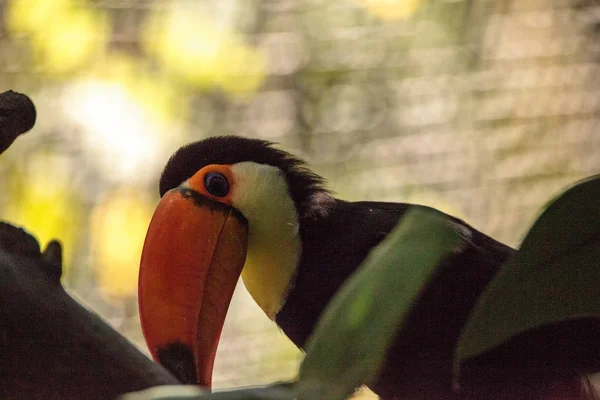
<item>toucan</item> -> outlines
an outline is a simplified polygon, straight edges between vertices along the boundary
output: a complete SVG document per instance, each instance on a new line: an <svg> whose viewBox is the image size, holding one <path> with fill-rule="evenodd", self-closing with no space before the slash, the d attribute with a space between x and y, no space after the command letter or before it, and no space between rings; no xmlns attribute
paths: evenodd
<svg viewBox="0 0 600 400"><path fill-rule="evenodd" d="M183 146L171 156L162 173L159 186L161 199L150 222L141 258L139 281L139 308L144 337L153 356L183 382L210 386L214 360L221 331L230 301L240 276L250 294L267 316L274 321L297 346L303 347L325 308L336 292L376 246L389 234L409 209L426 206L399 203L366 201L350 202L336 198L327 187L324 179L310 170L304 161L266 141L238 136L220 136L209 138ZM502 265L516 251L449 215L441 214L466 240L466 244L444 260L435 276L422 291L388 356L386 364L371 388L383 398L451 398L440 394L449 393L452 352L463 325L477 298Z"/></svg>

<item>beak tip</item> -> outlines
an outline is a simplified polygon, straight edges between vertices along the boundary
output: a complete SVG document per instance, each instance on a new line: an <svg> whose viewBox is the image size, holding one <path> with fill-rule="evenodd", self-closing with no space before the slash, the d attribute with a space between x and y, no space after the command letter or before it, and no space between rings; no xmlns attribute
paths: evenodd
<svg viewBox="0 0 600 400"><path fill-rule="evenodd" d="M176 378L184 384L198 384L198 376L194 356L192 350L189 346L179 342L173 342L156 350L156 355L157 361L173 374Z"/></svg>

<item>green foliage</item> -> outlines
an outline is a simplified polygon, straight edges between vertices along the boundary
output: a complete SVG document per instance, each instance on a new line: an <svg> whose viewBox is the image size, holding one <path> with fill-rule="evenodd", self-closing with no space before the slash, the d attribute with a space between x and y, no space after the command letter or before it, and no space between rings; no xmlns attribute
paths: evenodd
<svg viewBox="0 0 600 400"><path fill-rule="evenodd" d="M600 317L600 301L597 293L600 282L600 174L581 182L570 188L550 203L534 224L525 238L520 249L512 259L506 263L481 297L465 327L456 349L455 374L461 361L483 354L519 334L543 325L587 316Z"/></svg>

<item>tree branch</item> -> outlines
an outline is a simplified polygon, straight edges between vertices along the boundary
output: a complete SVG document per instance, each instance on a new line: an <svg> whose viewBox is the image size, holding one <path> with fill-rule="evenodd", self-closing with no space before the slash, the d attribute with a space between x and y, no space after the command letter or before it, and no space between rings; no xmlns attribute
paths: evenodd
<svg viewBox="0 0 600 400"><path fill-rule="evenodd" d="M158 385L171 385L180 383L163 368L149 359L98 316L81 306L67 294L60 283L61 267L61 251L59 243L53 240L42 254L37 240L23 230L0 221L0 399L112 399L121 394Z"/></svg>
<svg viewBox="0 0 600 400"><path fill-rule="evenodd" d="M14 141L20 135L28 131L34 126L36 119L36 110L34 105L30 99L25 95L10 90L0 94L0 154L4 152Z"/></svg>

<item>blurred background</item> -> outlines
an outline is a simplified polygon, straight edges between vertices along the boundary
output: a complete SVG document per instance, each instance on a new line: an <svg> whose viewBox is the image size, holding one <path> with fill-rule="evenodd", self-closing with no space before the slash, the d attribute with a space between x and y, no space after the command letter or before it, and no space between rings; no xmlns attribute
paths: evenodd
<svg viewBox="0 0 600 400"><path fill-rule="evenodd" d="M1 157L0 218L26 226L43 243L56 236L63 241L66 254L64 284L76 298L97 312L144 351L136 300L138 264L145 232L158 197L158 177L170 154L183 144L212 135L235 134L272 140L310 162L341 198L411 202L431 205L469 221L474 227L516 247L543 204L571 182L600 171L600 65L600 4L590 0L0 0L0 91L11 89L29 94L38 108L38 122L33 131L21 138ZM217 388L262 384L292 377L302 355L261 312L240 285L232 303L217 356L214 384Z"/></svg>

